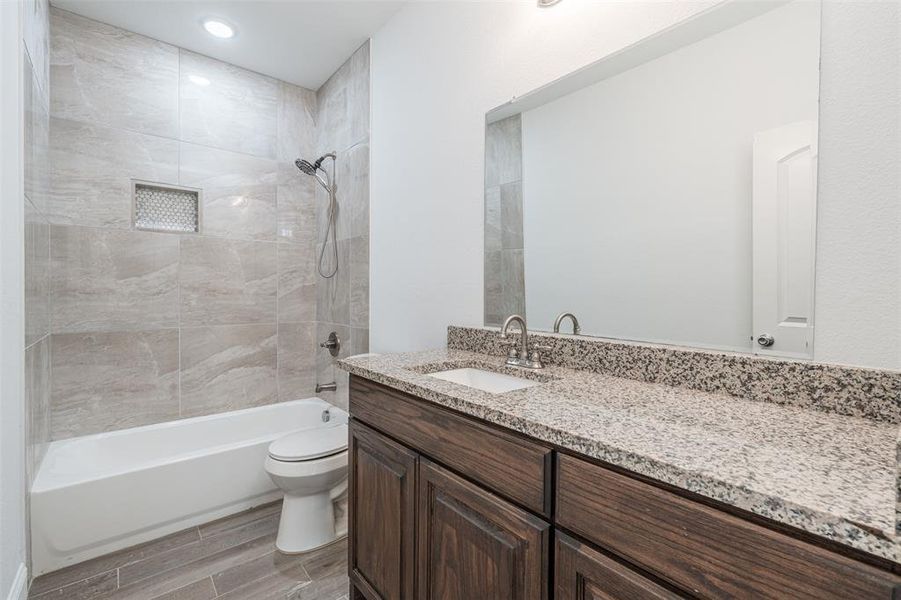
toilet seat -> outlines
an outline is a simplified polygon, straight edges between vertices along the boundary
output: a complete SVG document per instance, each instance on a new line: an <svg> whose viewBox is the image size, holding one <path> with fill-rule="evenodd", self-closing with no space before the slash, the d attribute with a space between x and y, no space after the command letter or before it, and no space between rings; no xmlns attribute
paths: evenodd
<svg viewBox="0 0 901 600"><path fill-rule="evenodd" d="M282 462L304 462L332 456L343 452L347 449L348 435L347 425L342 424L329 427L322 427L298 431L282 437L270 444L268 452L271 459Z"/></svg>

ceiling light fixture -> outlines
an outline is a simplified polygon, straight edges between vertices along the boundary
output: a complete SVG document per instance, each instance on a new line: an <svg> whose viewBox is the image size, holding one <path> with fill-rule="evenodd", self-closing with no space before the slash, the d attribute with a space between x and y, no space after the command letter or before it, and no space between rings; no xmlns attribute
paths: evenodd
<svg viewBox="0 0 901 600"><path fill-rule="evenodd" d="M562 0L537 0L537 3L539 7L548 7L556 4Z"/></svg>
<svg viewBox="0 0 901 600"><path fill-rule="evenodd" d="M190 81L196 85L201 86L207 86L211 83L208 78L197 75L192 74L188 76Z"/></svg>
<svg viewBox="0 0 901 600"><path fill-rule="evenodd" d="M204 29L210 34L218 38L227 39L234 36L234 28L223 21L212 19L208 19L203 22Z"/></svg>

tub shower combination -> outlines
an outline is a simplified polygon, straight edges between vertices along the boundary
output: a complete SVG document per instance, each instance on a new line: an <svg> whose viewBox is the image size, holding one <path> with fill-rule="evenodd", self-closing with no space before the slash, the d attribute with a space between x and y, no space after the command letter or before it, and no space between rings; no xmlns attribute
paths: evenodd
<svg viewBox="0 0 901 600"><path fill-rule="evenodd" d="M336 530L332 503L346 491L348 414L317 397L51 442L31 490L32 573L37 576L270 502L284 497L276 546L284 553L302 553L331 542L347 532ZM321 278L333 278L339 270L336 234L335 152L330 152L313 161L298 159L294 163L302 173L313 178L328 194L327 224L317 266ZM335 333L322 345L335 357L341 346ZM334 390L336 385L330 382L315 389ZM330 171L322 165L330 160Z"/></svg>
<svg viewBox="0 0 901 600"><path fill-rule="evenodd" d="M32 488L32 546L34 574L39 575L279 499L283 494L264 469L270 444L289 433L308 429L315 437L315 430L346 423L348 414L317 397L52 442ZM328 411L328 421L323 420L323 412Z"/></svg>

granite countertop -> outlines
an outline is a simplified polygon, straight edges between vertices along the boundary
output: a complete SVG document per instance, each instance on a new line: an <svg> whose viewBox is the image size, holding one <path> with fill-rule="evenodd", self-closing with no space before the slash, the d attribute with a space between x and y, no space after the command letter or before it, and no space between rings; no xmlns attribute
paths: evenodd
<svg viewBox="0 0 901 600"><path fill-rule="evenodd" d="M896 450L899 425L801 408L740 399L735 397L551 366L537 372L503 367L503 358L450 349L402 354L362 356L339 361L342 368L354 374L557 445L899 563L901 556L896 539ZM544 380L543 384L498 395L431 377L425 373L468 366Z"/></svg>

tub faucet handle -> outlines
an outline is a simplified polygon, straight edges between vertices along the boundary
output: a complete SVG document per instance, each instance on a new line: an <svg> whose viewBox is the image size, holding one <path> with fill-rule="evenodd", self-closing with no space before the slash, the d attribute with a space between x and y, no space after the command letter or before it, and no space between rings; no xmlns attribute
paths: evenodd
<svg viewBox="0 0 901 600"><path fill-rule="evenodd" d="M320 343L319 346L328 350L332 357L337 357L340 351L341 347L341 343L339 338L336 332L332 331L329 335L326 340Z"/></svg>

